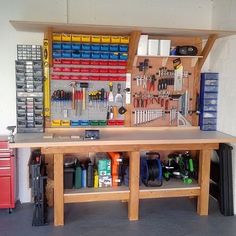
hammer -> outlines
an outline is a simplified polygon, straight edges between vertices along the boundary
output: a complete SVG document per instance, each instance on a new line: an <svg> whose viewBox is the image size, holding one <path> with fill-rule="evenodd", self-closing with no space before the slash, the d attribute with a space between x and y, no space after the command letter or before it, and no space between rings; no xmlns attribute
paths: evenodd
<svg viewBox="0 0 236 236"><path fill-rule="evenodd" d="M71 82L70 85L72 88L72 108L74 111L76 107L75 104L75 92L77 84L77 82Z"/></svg>
<svg viewBox="0 0 236 236"><path fill-rule="evenodd" d="M80 84L80 88L82 88L83 94L82 109L85 110L86 108L86 88L88 88L88 83L84 82L81 82Z"/></svg>

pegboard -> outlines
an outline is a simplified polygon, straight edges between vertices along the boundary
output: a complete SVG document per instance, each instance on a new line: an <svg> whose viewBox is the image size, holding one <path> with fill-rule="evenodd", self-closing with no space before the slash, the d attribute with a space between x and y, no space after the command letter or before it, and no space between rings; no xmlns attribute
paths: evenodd
<svg viewBox="0 0 236 236"><path fill-rule="evenodd" d="M192 58L175 56L177 57L138 57L132 71L132 98L131 121L131 126L165 127L174 126L192 126L192 114L195 104L193 104L195 94L194 93L194 68ZM177 71L175 66L179 69Z"/></svg>

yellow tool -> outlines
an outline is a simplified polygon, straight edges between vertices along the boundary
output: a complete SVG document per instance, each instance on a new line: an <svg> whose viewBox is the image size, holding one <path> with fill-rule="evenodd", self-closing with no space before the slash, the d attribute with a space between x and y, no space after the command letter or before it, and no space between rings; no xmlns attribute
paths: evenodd
<svg viewBox="0 0 236 236"><path fill-rule="evenodd" d="M50 117L50 83L49 66L49 44L48 39L44 39L43 46L43 54L44 72L44 116L46 117Z"/></svg>

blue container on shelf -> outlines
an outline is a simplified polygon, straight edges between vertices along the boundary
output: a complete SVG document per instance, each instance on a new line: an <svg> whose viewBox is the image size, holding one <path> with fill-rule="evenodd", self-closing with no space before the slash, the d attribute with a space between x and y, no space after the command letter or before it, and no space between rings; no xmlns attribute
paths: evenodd
<svg viewBox="0 0 236 236"><path fill-rule="evenodd" d="M110 44L109 48L110 50L110 52L118 52L119 50L119 45L117 44Z"/></svg>
<svg viewBox="0 0 236 236"><path fill-rule="evenodd" d="M100 49L102 51L107 51L108 53L109 49L109 44L101 44Z"/></svg>
<svg viewBox="0 0 236 236"><path fill-rule="evenodd" d="M62 50L71 50L71 43L62 43L61 46L62 46Z"/></svg>
<svg viewBox="0 0 236 236"><path fill-rule="evenodd" d="M80 51L76 50L75 50L73 51L72 52L72 58L81 58L81 54Z"/></svg>
<svg viewBox="0 0 236 236"><path fill-rule="evenodd" d="M106 52L102 52L100 53L101 59L107 60L108 58L109 60L109 53L108 52L104 53Z"/></svg>
<svg viewBox="0 0 236 236"><path fill-rule="evenodd" d="M201 73L200 95L200 112L199 121L200 129L206 131L213 131L217 129L217 107L218 87L218 80L219 74L217 73L211 73L207 72L209 73Z"/></svg>
<svg viewBox="0 0 236 236"><path fill-rule="evenodd" d="M62 56L61 54L62 58L71 58L72 56L72 55L71 51L67 50L69 51L64 50L63 52L62 50Z"/></svg>
<svg viewBox="0 0 236 236"><path fill-rule="evenodd" d="M72 46L72 50L80 50L81 48L81 44L79 43L73 43Z"/></svg>
<svg viewBox="0 0 236 236"><path fill-rule="evenodd" d="M100 59L101 57L101 53L99 52L92 52L91 55L91 59Z"/></svg>
<svg viewBox="0 0 236 236"><path fill-rule="evenodd" d="M86 59L90 59L90 56L91 58L90 52L88 52L82 51L81 54L81 58Z"/></svg>
<svg viewBox="0 0 236 236"><path fill-rule="evenodd" d="M112 52L114 53L110 53L109 56L111 60L118 60L119 58L119 53L117 52Z"/></svg>
<svg viewBox="0 0 236 236"><path fill-rule="evenodd" d="M119 58L120 60L124 60L127 61L128 59L128 54L126 53L120 53Z"/></svg>
<svg viewBox="0 0 236 236"><path fill-rule="evenodd" d="M79 121L75 121L71 120L71 127L77 127L81 124L80 123Z"/></svg>
<svg viewBox="0 0 236 236"><path fill-rule="evenodd" d="M128 45L119 45L119 51L122 52L128 52Z"/></svg>
<svg viewBox="0 0 236 236"><path fill-rule="evenodd" d="M53 51L53 58L61 58L62 56L61 51Z"/></svg>
<svg viewBox="0 0 236 236"><path fill-rule="evenodd" d="M85 51L90 51L91 49L91 48L90 44L82 44L81 47L82 50Z"/></svg>
<svg viewBox="0 0 236 236"><path fill-rule="evenodd" d="M89 120L79 120L80 127L81 126L89 126Z"/></svg>
<svg viewBox="0 0 236 236"><path fill-rule="evenodd" d="M52 45L52 49L55 50L61 50L61 43L57 42L58 43L53 43Z"/></svg>
<svg viewBox="0 0 236 236"><path fill-rule="evenodd" d="M100 51L100 44L91 44L91 50L94 51Z"/></svg>

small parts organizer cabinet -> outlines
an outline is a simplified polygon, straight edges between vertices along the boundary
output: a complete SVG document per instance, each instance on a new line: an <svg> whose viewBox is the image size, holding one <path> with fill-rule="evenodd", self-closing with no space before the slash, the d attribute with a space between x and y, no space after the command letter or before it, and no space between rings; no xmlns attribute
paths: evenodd
<svg viewBox="0 0 236 236"><path fill-rule="evenodd" d="M218 73L202 73L201 76L201 84L200 105L201 103L200 112L200 129L206 131L215 131L216 129L217 113L217 107L218 87Z"/></svg>
<svg viewBox="0 0 236 236"><path fill-rule="evenodd" d="M14 181L15 175L15 159L14 155L13 150L12 150L8 148L8 144L7 137L0 137L0 208L9 208L9 214L15 206L15 179Z"/></svg>

